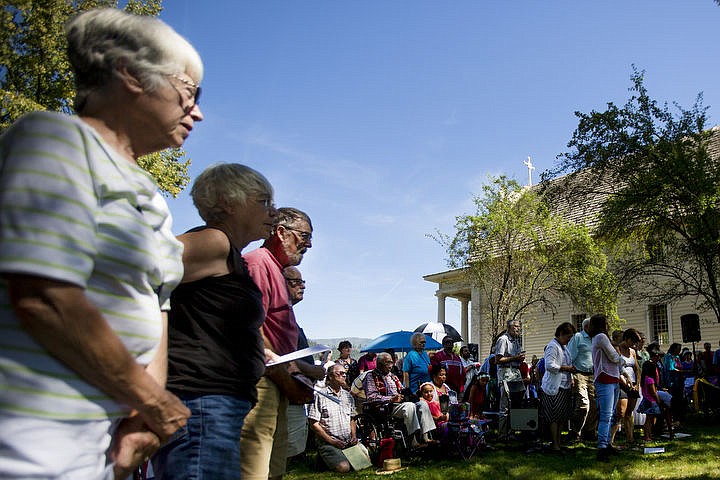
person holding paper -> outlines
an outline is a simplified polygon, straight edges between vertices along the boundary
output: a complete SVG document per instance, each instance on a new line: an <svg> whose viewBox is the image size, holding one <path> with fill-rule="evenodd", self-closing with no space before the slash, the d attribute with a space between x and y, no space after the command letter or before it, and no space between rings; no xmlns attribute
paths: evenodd
<svg viewBox="0 0 720 480"><path fill-rule="evenodd" d="M511 396L507 382L517 382L523 380L519 365L525 361L525 353L522 349L521 324L518 320L512 319L506 322L506 332L499 337L496 343L496 354L495 359L497 367L497 379L500 390L500 398L498 422L499 440L506 441L512 438L510 431L509 413L511 401Z"/></svg>
<svg viewBox="0 0 720 480"><path fill-rule="evenodd" d="M278 356L297 351L298 329L283 271L286 267L299 265L308 249L312 247L312 225L308 214L294 208L285 207L278 209L268 238L261 247L245 255L250 275L261 290L265 317L261 330L266 348ZM241 467L242 478L246 480L281 479L286 469L287 437L287 414L288 394L298 384L289 374L297 370L314 379L322 378L324 370L298 360L287 365L270 366L258 384L258 402L245 420L241 434L240 445L243 461Z"/></svg>
<svg viewBox="0 0 720 480"><path fill-rule="evenodd" d="M260 331L265 315L260 291L250 276L241 251L251 241L269 237L275 212L272 185L258 172L241 164L219 164L208 168L197 177L190 194L205 224L177 237L184 245L183 257L184 273L182 282L172 294L171 300L173 305L169 318L168 387L192 411L187 430L174 437L152 459L156 478L185 478L192 472L202 478L240 478L240 433L246 416L258 400L256 384L265 371L264 343Z"/></svg>
<svg viewBox="0 0 720 480"><path fill-rule="evenodd" d="M307 413L305 404L294 404L290 403L287 408L288 438L288 449L286 453L289 463L295 456L299 459L304 458L305 447L307 443L308 429ZM286 281L291 304L294 306L304 299L305 282L300 271L295 266L287 266L283 271L283 275ZM308 341L302 328L298 325L298 342L297 346L298 350L303 349L308 347ZM314 363L312 356L303 358L305 362L312 364Z"/></svg>
<svg viewBox="0 0 720 480"><path fill-rule="evenodd" d="M308 416L310 423L310 429L315 433L318 451L321 458L330 469L344 474L351 470L351 464L342 450L357 444L364 448L358 441L356 433L356 423L353 417L355 410L354 400L348 389L346 381L347 375L343 366L339 364L334 364L327 371L323 395L316 393L313 402L310 406Z"/></svg>

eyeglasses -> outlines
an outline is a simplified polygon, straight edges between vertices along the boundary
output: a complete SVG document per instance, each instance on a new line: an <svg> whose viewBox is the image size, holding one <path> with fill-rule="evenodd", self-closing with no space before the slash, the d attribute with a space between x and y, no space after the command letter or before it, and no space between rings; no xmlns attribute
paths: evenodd
<svg viewBox="0 0 720 480"><path fill-rule="evenodd" d="M190 112L195 106L199 105L199 99L201 95L201 87L196 83L192 81L179 76L176 74L166 74L166 75L179 81L195 89L194 91L193 98L194 101L192 105L184 108L186 114ZM173 86L181 97L182 99L182 96L177 88L173 84Z"/></svg>
<svg viewBox="0 0 720 480"><path fill-rule="evenodd" d="M312 239L312 233L287 226L283 225L284 228L291 231L296 232L301 238L304 243L309 243Z"/></svg>
<svg viewBox="0 0 720 480"><path fill-rule="evenodd" d="M335 375L338 376L343 376L343 377L347 376L347 373L345 372L335 372Z"/></svg>
<svg viewBox="0 0 720 480"><path fill-rule="evenodd" d="M271 198L266 198L262 199L256 199L257 202L262 205L267 209L275 209L275 204Z"/></svg>
<svg viewBox="0 0 720 480"><path fill-rule="evenodd" d="M305 280L299 279L286 279L286 283L291 287L305 286L306 283Z"/></svg>

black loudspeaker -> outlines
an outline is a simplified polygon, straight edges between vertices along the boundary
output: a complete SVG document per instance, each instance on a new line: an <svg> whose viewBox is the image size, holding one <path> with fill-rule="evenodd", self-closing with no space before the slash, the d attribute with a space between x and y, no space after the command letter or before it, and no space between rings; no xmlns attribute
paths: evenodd
<svg viewBox="0 0 720 480"><path fill-rule="evenodd" d="M699 316L696 314L687 314L680 317L682 330L682 339L684 343L693 342L697 342L701 341L701 336L699 320Z"/></svg>
<svg viewBox="0 0 720 480"><path fill-rule="evenodd" d="M479 348L477 343L468 343L467 346L469 350L471 357L475 359L477 361L481 361L478 357Z"/></svg>

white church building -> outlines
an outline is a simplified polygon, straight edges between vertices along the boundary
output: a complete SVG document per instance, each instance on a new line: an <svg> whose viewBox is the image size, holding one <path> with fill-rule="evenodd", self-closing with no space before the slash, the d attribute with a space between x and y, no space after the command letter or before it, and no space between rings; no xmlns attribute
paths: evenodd
<svg viewBox="0 0 720 480"><path fill-rule="evenodd" d="M694 297L688 297L670 304L650 304L634 303L621 296L618 307L618 315L623 320L622 329L633 327L644 333L649 342L659 341L664 352L671 343L677 342L692 350L693 344L683 341L681 317L687 314L698 314L701 340L694 345L698 352L702 351L704 342L710 342L714 351L719 347L720 335L720 324L711 312L701 312L696 309ZM424 275L424 280L436 284L437 310L437 322L444 323L448 320L455 324L457 319L447 319L446 309L448 302L460 302L459 330L465 342L478 344L479 358L487 356L491 347L492 338L479 307L483 301L479 289L472 287L466 279L462 268ZM523 322L523 343L529 361L534 354L541 358L545 346L553 338L556 327L561 323L568 321L579 327L582 320L596 312L578 311L569 299L555 304L555 312L539 312L532 321ZM713 156L720 159L720 139L713 143L711 150ZM532 185L532 164L529 156L525 164L528 168L528 182ZM579 216L584 216L585 212L579 212Z"/></svg>

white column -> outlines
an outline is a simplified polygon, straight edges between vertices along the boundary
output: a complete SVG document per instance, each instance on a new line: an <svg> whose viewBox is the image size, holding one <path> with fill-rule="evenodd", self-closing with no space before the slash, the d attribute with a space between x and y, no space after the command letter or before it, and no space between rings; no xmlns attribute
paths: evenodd
<svg viewBox="0 0 720 480"><path fill-rule="evenodd" d="M465 343L470 343L469 332L469 320L468 316L469 312L469 298L462 297L460 298L461 306L461 335Z"/></svg>
<svg viewBox="0 0 720 480"><path fill-rule="evenodd" d="M441 293L437 292L436 295L438 299L438 306L437 319L438 323L445 324L445 304L446 294Z"/></svg>
<svg viewBox="0 0 720 480"><path fill-rule="evenodd" d="M480 291L477 287L472 287L471 291L470 308L470 312L471 332L473 332L475 336L473 337L479 348L479 355L482 359L489 354L491 339L488 339L488 333L480 311L481 302L482 302Z"/></svg>

